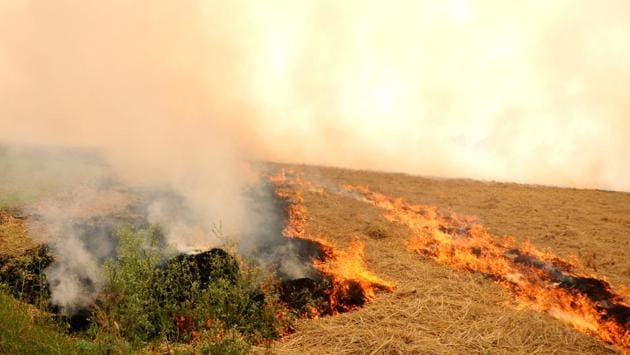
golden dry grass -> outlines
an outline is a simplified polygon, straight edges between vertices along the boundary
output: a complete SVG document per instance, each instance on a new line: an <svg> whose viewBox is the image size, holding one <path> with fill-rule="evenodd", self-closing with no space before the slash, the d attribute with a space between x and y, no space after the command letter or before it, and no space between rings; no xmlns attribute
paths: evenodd
<svg viewBox="0 0 630 355"><path fill-rule="evenodd" d="M399 286L392 294L379 294L375 302L357 311L333 317L300 321L296 333L277 342L272 349L277 353L430 353L434 354L505 353L551 353L564 354L587 353L599 354L619 351L540 312L519 308L511 296L492 281L479 275L454 270L407 251L403 245L408 235L404 227L388 223L374 207L347 197L306 193L305 202L310 218L308 227L313 234L322 234L340 247L350 242L352 236L359 236L366 244L366 259L371 271ZM295 168L311 180L326 184L362 184L391 196L400 196L413 203L434 204L442 209L460 214L473 215L493 233L528 238L537 246L547 248L563 257L575 256L582 265L581 270L607 276L617 289L630 281L630 194L610 192L459 180L432 179L405 175L300 166Z"/></svg>
<svg viewBox="0 0 630 355"><path fill-rule="evenodd" d="M37 245L28 235L25 220L19 217L20 213L18 210L0 209L0 256L14 256L21 255L24 251Z"/></svg>

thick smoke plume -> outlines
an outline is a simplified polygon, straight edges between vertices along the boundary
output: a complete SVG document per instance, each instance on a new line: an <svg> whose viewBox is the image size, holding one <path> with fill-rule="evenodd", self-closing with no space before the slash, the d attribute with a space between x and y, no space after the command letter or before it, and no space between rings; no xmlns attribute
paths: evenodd
<svg viewBox="0 0 630 355"><path fill-rule="evenodd" d="M112 235L113 215L128 206L132 201L131 197L121 192L100 190L94 187L80 186L70 191L66 191L46 197L29 206L26 211L31 217L30 229L33 236L49 244L54 251L55 261L44 270L51 290L51 302L59 307L65 313L70 313L89 306L93 301L102 283L102 266L105 260L113 256L116 248L116 242Z"/></svg>
<svg viewBox="0 0 630 355"><path fill-rule="evenodd" d="M177 220L160 198L150 207L150 220L167 225L171 241L183 249L214 242L208 230L218 221L228 236L235 230L252 230L251 217L242 193L252 177L243 161L259 159L395 171L437 176L462 177L630 191L630 170L626 164L630 148L630 92L625 87L630 80L630 3L624 1L538 0L516 3L493 0L398 1L385 3L360 1L80 1L76 0L40 1L0 1L0 142L94 147L104 152L120 177L130 184L167 186L184 197L191 214ZM202 221L199 233L185 221Z"/></svg>
<svg viewBox="0 0 630 355"><path fill-rule="evenodd" d="M232 197L242 175L236 158L255 158L401 171L440 176L454 176L630 191L630 172L626 163L630 147L629 93L624 87L630 77L630 7L627 1L531 1L515 4L498 1L399 1L387 4L358 1L275 1L260 3L248 1L138 1L17 1L0 3L0 140L105 146L128 177L166 179L200 197L198 203L212 214L221 211L226 219L239 220L238 202Z"/></svg>

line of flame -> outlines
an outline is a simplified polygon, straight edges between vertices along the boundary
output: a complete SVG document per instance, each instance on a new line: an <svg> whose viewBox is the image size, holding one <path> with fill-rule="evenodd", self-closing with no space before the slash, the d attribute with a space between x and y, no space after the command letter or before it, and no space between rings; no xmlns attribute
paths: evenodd
<svg viewBox="0 0 630 355"><path fill-rule="evenodd" d="M470 217L442 214L433 206L410 204L399 198L390 198L383 194L371 191L367 186L345 185L341 187L348 195L384 210L384 217L392 222L401 224L409 228L411 236L406 243L407 248L422 255L428 256L440 263L459 269L482 273L494 279L517 296L518 300L529 307L543 311L560 320L571 324L578 330L599 337L603 340L617 345L630 351L630 321L621 324L607 313L608 308L574 289L560 287L550 276L550 272L561 272L572 277L591 277L591 275L578 275L572 272L574 265L556 256L552 252L537 250L529 241L516 246L513 237L497 238ZM621 297L614 293L604 278L598 278L608 294L613 295L611 299L602 302L614 301L617 306L628 307ZM540 263L540 267L515 262L514 251Z"/></svg>

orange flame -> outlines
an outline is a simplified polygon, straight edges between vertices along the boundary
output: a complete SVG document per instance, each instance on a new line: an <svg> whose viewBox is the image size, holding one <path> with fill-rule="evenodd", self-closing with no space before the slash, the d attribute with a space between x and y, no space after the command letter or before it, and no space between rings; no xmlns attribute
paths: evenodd
<svg viewBox="0 0 630 355"><path fill-rule="evenodd" d="M349 247L344 250L337 250L333 248L327 249L326 256L322 261L314 261L314 266L317 270L326 275L332 276L333 286L330 296L330 306L332 310L339 311L347 311L353 309L357 303L370 302L374 300L376 290L393 291L394 285L379 278L379 277L367 270L364 260L364 243L355 237Z"/></svg>
<svg viewBox="0 0 630 355"><path fill-rule="evenodd" d="M442 214L433 206L410 204L399 198L391 198L362 186L344 185L343 190L355 198L371 204L385 211L384 215L389 221L407 226L412 234L407 243L408 249L429 257L441 263L460 269L482 273L494 279L511 292L525 305L543 311L560 320L571 324L580 331L595 335L604 340L630 351L630 308L620 295L614 293L608 283L604 279L573 273L574 265L546 251L539 250L526 241L517 247L512 237L497 238L471 218Z"/></svg>
<svg viewBox="0 0 630 355"><path fill-rule="evenodd" d="M364 258L364 243L355 236L347 249L338 249L324 237L313 235L307 232L308 213L304 203L303 192L307 191L325 194L324 189L308 181L304 180L302 176L289 169L283 169L277 174L268 179L276 185L276 194L290 203L287 208L288 214L288 221L282 233L285 237L302 239L317 244L324 257L312 261L314 268L331 279L332 287L328 295L330 308L327 313L334 314L351 310L362 304L373 301L377 290L392 291L395 286L391 283L383 280L368 270Z"/></svg>

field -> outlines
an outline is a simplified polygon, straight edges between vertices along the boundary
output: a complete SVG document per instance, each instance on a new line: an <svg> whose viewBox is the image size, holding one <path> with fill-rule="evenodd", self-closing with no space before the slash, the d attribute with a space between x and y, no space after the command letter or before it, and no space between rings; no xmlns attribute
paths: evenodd
<svg viewBox="0 0 630 355"><path fill-rule="evenodd" d="M524 306L496 282L478 273L458 270L411 251L405 244L410 235L406 227L387 220L378 208L345 194L323 194L308 190L303 191L303 203L308 213L306 224L307 233L320 236L340 250L350 248L355 240L363 241L365 266L372 273L395 286L392 292L379 291L373 301L356 310L332 316L298 320L293 333L265 346L253 347L254 352L295 353L478 353L485 354L522 353L595 354L620 352L621 350L531 307ZM495 236L512 235L519 241L527 239L533 244L577 265L576 273L604 276L618 293L629 299L630 271L630 193L584 190L455 179L428 178L401 174L350 170L324 167L265 164L265 169L275 172L284 169L293 169L309 181L326 186L361 185L395 198L400 197L410 203L436 206L441 213L472 216ZM17 255L36 244L27 230L28 216L19 215L24 206L35 206L62 186L77 184L100 173L101 165L91 163L79 169L63 159L51 160L42 170L35 157L31 164L38 167L39 175L29 174L29 169L17 171L8 168L12 163L10 159L0 160L4 173L0 173L0 255ZM21 337L13 338L7 323L3 322L0 337L6 351L35 348L32 341L20 348L8 348L9 339L38 339L75 352L87 351L99 345L54 333L48 325L35 324L30 309L21 304L22 313L8 312L16 301L3 294L0 300L0 311L21 324ZM49 346L48 351L61 351Z"/></svg>
<svg viewBox="0 0 630 355"><path fill-rule="evenodd" d="M354 234L366 243L365 254L369 269L384 279L395 282L397 287L394 293L380 293L375 302L357 311L329 318L301 321L297 333L280 341L274 349L279 352L338 353L348 352L405 353L605 353L616 351L594 338L577 331L570 326L543 313L519 307L512 297L494 282L478 274L457 271L407 251L403 242L408 238L408 230L386 220L376 208L348 197L305 192L304 197L310 218L307 226L316 234L325 235L338 246L347 245ZM630 280L630 194L604 191L583 190L454 179L435 179L407 175L304 166L293 166L296 170L304 173L307 180L337 184L368 185L372 190L417 203L435 205L443 210L477 217L478 221L495 234L528 238L533 244L550 250L563 258L576 258L583 272L605 275L617 290L623 290Z"/></svg>

